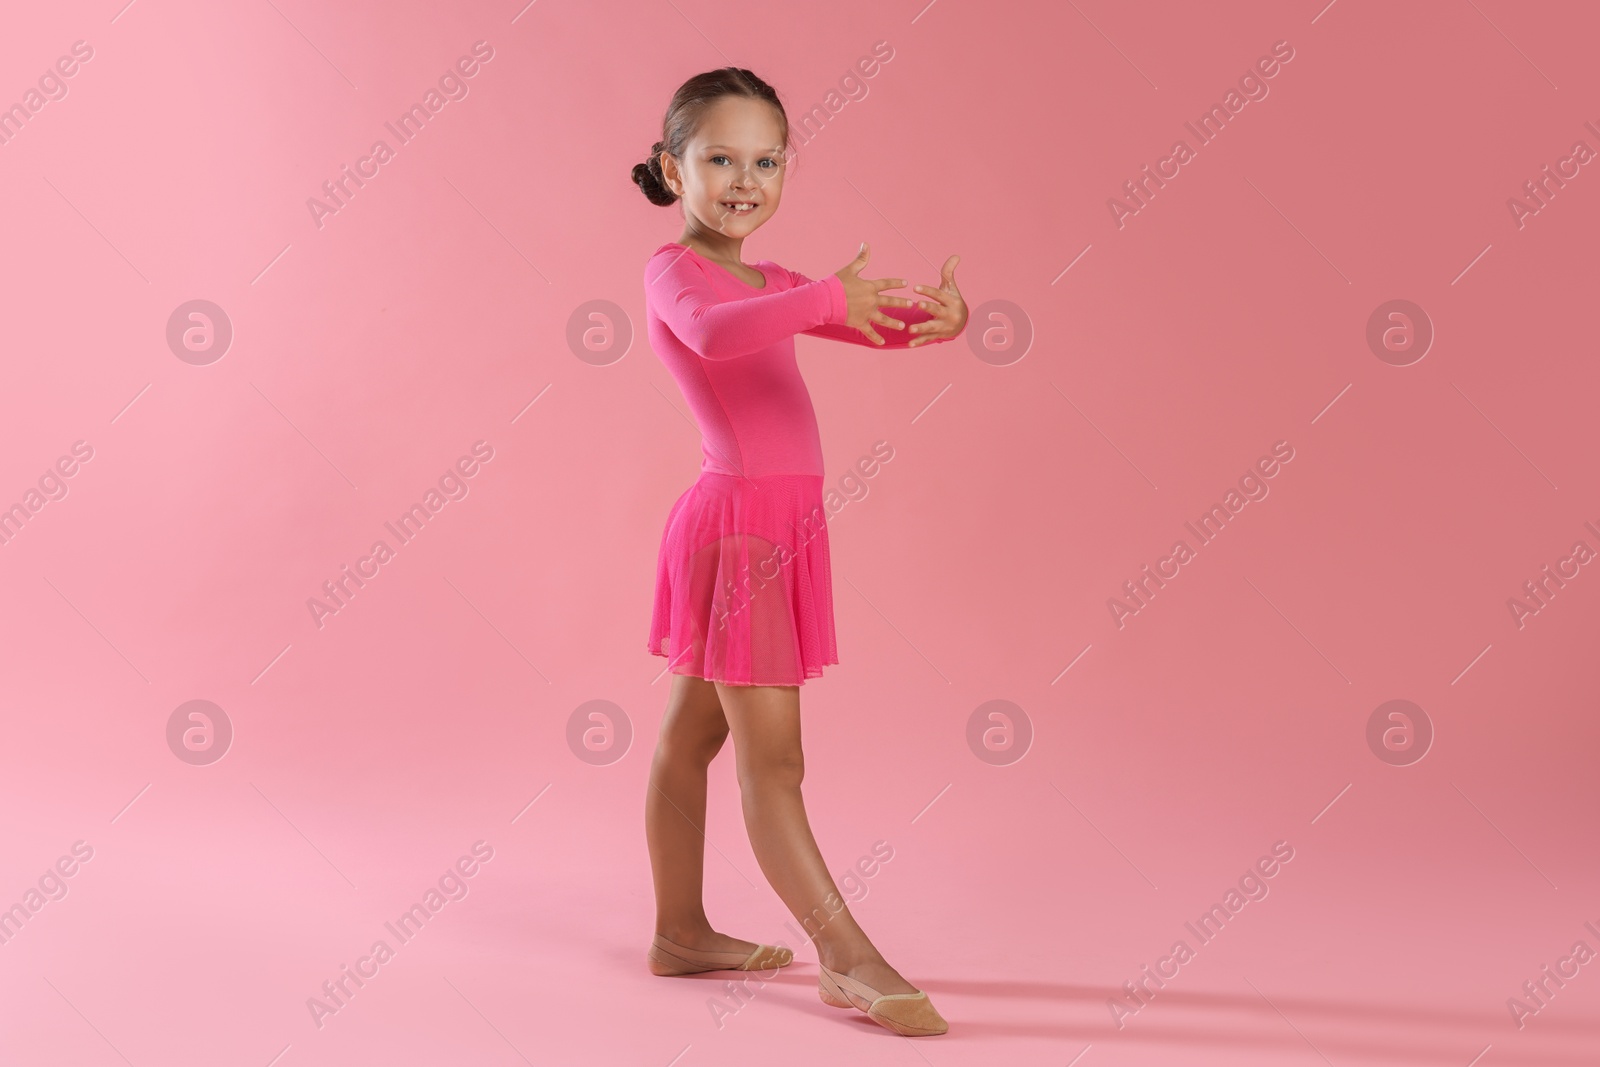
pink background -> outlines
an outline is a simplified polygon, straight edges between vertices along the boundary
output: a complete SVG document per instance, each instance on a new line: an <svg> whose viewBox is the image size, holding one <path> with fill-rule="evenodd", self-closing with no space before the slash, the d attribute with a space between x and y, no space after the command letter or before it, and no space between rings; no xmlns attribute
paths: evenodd
<svg viewBox="0 0 1600 1067"><path fill-rule="evenodd" d="M362 3L109 2L26 5L0 34L0 103L17 100L80 39L94 54L0 151L6 211L0 505L10 506L81 439L94 454L0 551L1 907L17 903L78 840L94 853L0 950L0 1061L27 1065L880 1062L1066 1064L1581 1064L1600 1048L1600 963L1589 963L1519 1030L1505 1002L1600 925L1595 710L1600 579L1589 564L1520 629L1506 602L1600 523L1593 308L1600 181L1589 164L1520 229L1506 203L1600 124L1599 14L1587 3L968 4ZM657 980L643 968L654 915L642 819L646 772L669 682L644 647L661 522L699 467L698 439L674 384L643 338L642 263L682 225L629 183L682 79L732 62L777 85L794 121L814 104L838 109L801 150L779 214L743 251L820 277L872 242L870 274L931 282L950 253L972 313L966 338L908 354L799 339L833 486L881 439L896 453L831 523L841 663L803 689L810 819L834 872L890 844L853 910L886 954L952 1021L947 1037L914 1045L817 1000L811 949L719 1028L707 1008L730 975ZM744 838L730 749L713 766L706 895L712 921L735 936L797 943ZM1120 629L1105 605L1280 440L1295 450L1269 487ZM305 1005L479 840L494 850L454 900L319 1029ZM479 440L494 454L411 543L319 629L306 605ZM1119 229L1106 205L1282 39L1295 52L1219 136ZM479 40L494 50L454 99L320 229L305 206ZM1295 857L1121 1029L1106 1006L1279 840ZM1393 298L1420 304L1437 334L1419 362L1391 366L1366 345L1368 317ZM1391 766L1367 746L1367 720L1393 698L1421 706L1436 736L1420 762ZM168 317L195 298L221 306L235 334L222 359L194 366L167 347ZM1013 701L1033 733L1023 758L991 766L967 746L969 719L987 700ZM175 708L214 701L234 730L223 759L194 766L167 745ZM568 747L569 720L589 700L618 704L633 735L595 766ZM599 299L620 307L613 350L582 360L567 339L574 312ZM998 300L1034 334L1025 356L981 347ZM879 40L894 51L869 79L848 77Z"/></svg>

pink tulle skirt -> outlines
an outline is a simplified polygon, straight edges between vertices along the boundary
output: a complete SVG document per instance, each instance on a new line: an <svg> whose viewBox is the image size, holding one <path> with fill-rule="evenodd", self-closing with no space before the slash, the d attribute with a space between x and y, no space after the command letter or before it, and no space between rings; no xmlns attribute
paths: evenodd
<svg viewBox="0 0 1600 1067"><path fill-rule="evenodd" d="M667 657L670 672L731 684L754 685L800 685L837 661L828 541L821 475L773 475L751 478L704 472L671 507L660 545L649 645L651 653Z"/></svg>

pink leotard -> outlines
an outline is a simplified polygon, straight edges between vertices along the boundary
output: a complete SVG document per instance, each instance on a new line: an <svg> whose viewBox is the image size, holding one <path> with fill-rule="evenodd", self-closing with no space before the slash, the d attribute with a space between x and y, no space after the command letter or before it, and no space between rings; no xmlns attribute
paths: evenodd
<svg viewBox="0 0 1600 1067"><path fill-rule="evenodd" d="M646 263L645 280L648 339L679 385L702 432L703 472L753 478L776 474L824 475L818 420L797 364L794 337L797 332L879 348L905 348L913 338L907 331L875 325L886 344L874 345L859 329L844 325L848 313L843 283L835 274L816 281L766 259L753 264L766 278L766 288L752 286L681 243L662 244ZM910 326L933 317L920 307L881 309Z"/></svg>

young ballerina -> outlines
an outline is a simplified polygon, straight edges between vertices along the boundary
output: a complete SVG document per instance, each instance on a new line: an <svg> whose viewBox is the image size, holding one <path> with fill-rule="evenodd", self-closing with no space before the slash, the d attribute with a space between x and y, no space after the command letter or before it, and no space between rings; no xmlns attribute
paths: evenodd
<svg viewBox="0 0 1600 1067"><path fill-rule="evenodd" d="M906 1036L943 1034L949 1027L927 997L890 966L845 907L815 842L803 807L799 686L836 662L821 445L814 409L796 364L795 333L903 349L952 339L964 328L968 312L954 282L955 255L944 264L940 287L915 286L923 301L882 294L906 286L904 279L866 279L867 245L840 271L817 282L768 260L743 264L741 242L775 214L784 185L789 124L774 89L746 69L729 67L691 77L674 95L649 160L633 167L633 179L655 205L682 204L684 226L678 241L658 247L644 270L649 341L677 381L702 433L702 473L671 507L660 548L648 650L667 659L673 683L652 764L645 813L657 908L648 968L659 976L718 970L773 970L793 961L792 949L738 939L713 930L702 906L707 767L732 733L746 827L762 872L818 949L820 998L834 1007L853 1007Z"/></svg>

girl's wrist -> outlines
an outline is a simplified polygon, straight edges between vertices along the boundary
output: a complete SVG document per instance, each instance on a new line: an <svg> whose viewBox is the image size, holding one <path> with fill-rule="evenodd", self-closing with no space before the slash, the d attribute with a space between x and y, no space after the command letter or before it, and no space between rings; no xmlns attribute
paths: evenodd
<svg viewBox="0 0 1600 1067"><path fill-rule="evenodd" d="M846 324L848 319L848 302L842 281L836 274L830 274L824 280L826 289L829 295L829 310L826 320L826 324Z"/></svg>

